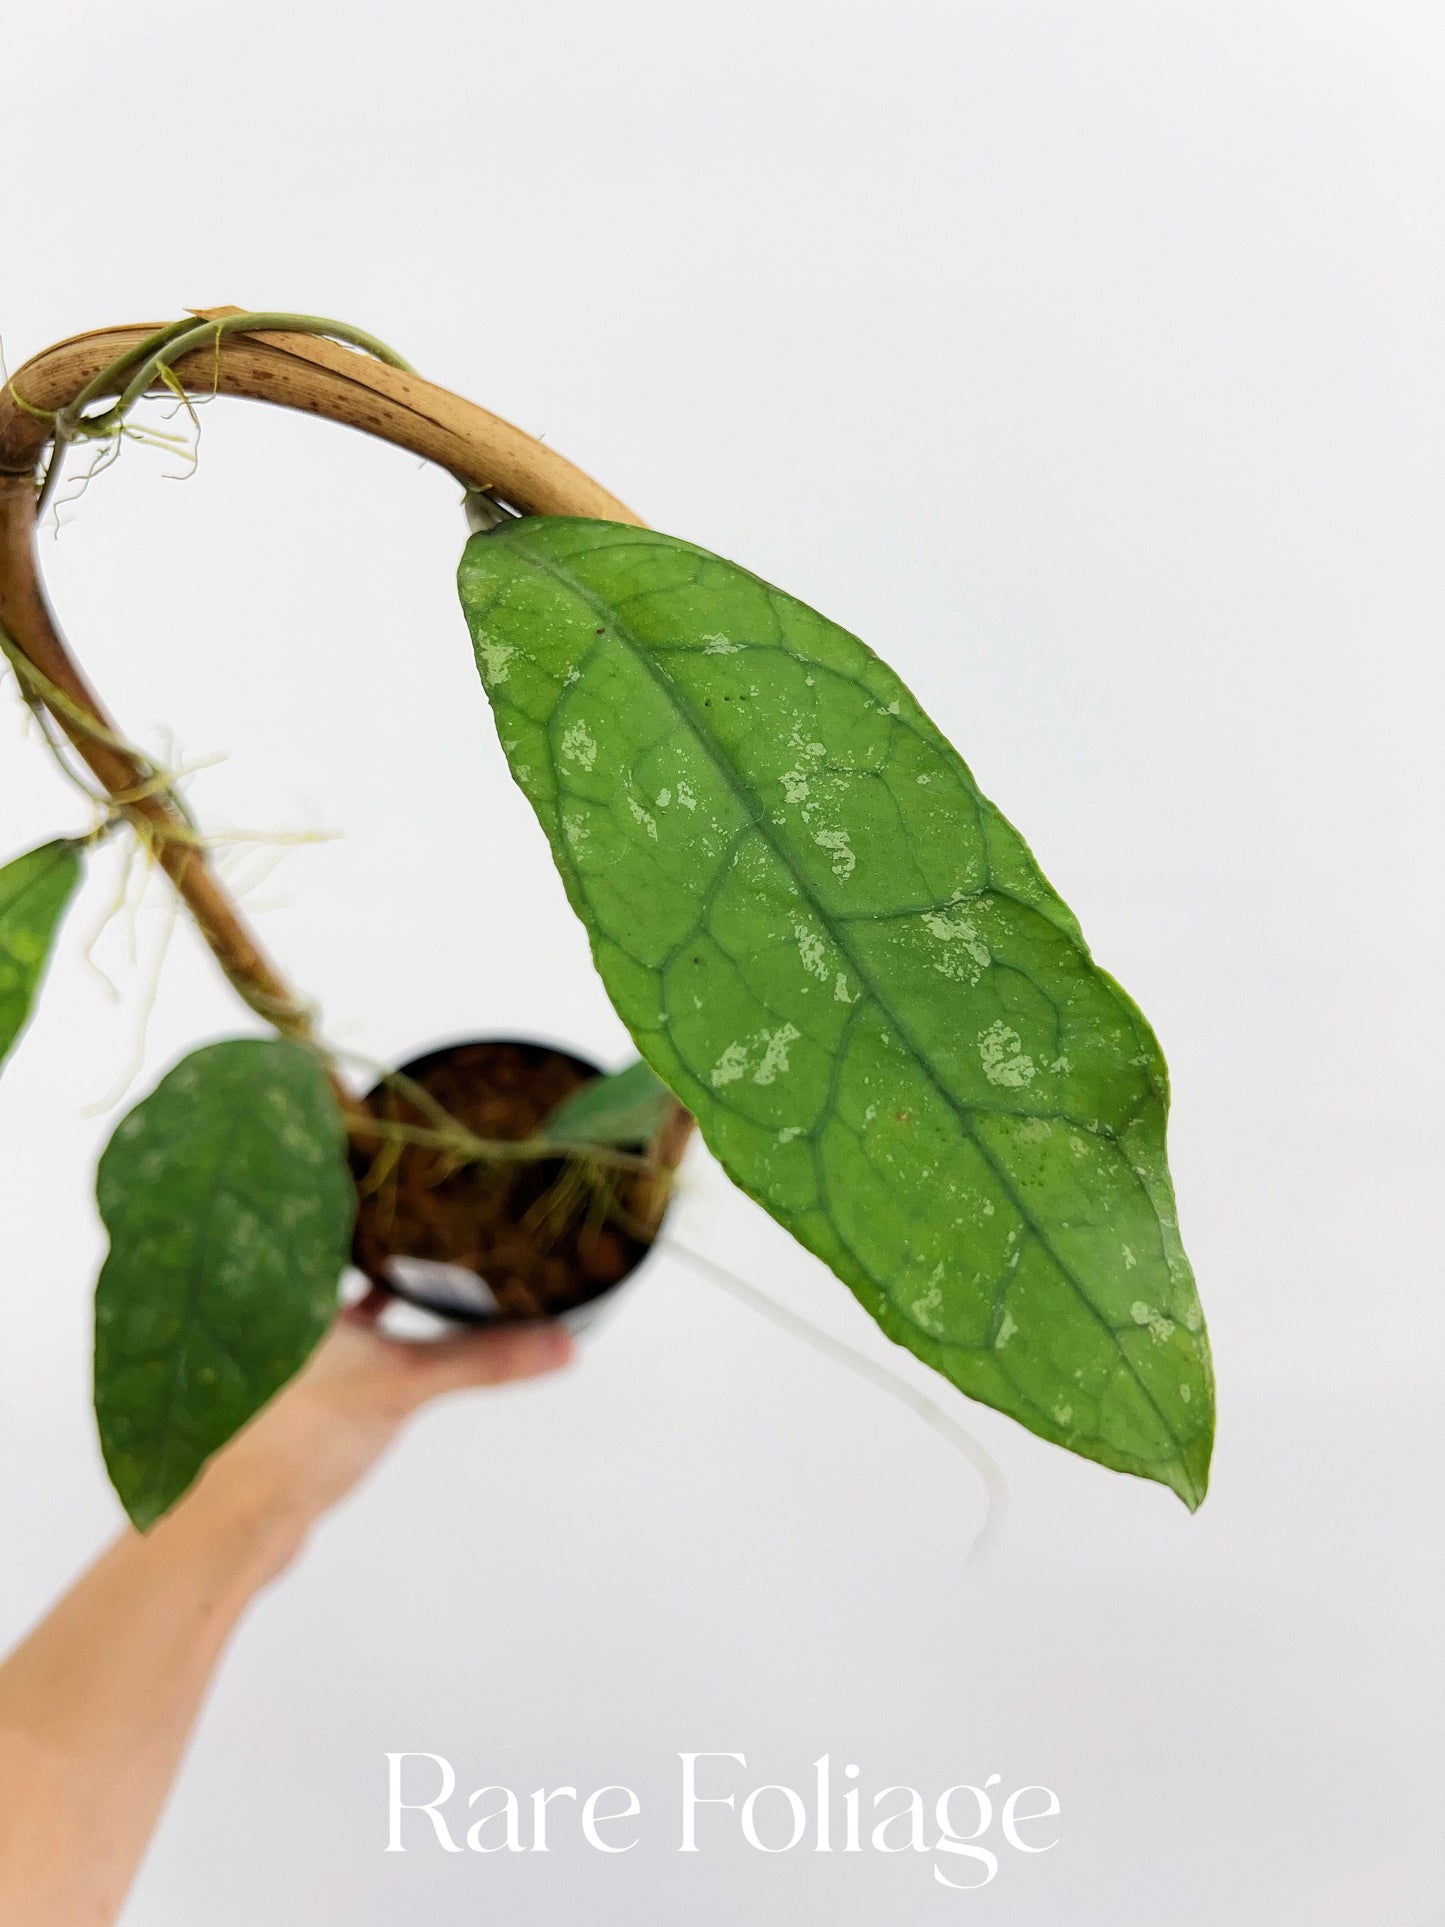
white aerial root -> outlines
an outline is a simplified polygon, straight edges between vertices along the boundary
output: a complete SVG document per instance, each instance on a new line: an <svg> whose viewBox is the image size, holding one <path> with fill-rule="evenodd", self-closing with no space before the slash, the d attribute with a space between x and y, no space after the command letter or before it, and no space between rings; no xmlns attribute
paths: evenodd
<svg viewBox="0 0 1445 1927"><path fill-rule="evenodd" d="M954 1447L973 1467L984 1484L986 1515L965 1556L969 1562L978 1562L992 1550L1002 1532L1007 1510L1007 1488L1001 1469L983 1446L924 1393L887 1368L839 1340L708 1257L667 1236L659 1241L660 1248L671 1253L695 1272L775 1324L907 1407Z"/></svg>

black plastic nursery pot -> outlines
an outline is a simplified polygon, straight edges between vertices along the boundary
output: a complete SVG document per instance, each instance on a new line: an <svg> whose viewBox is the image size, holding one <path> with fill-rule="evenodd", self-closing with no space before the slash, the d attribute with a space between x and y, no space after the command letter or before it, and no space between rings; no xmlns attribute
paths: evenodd
<svg viewBox="0 0 1445 1927"><path fill-rule="evenodd" d="M378 1152L354 1147L351 1155L360 1201L353 1246L353 1262L369 1281L403 1301L452 1320L478 1325L556 1318L580 1330L648 1257L660 1227L654 1172L582 1165L561 1156L498 1161L464 1158L445 1144L384 1142ZM402 1066L397 1080L384 1080L367 1095L368 1109L383 1123L428 1131L442 1112L480 1139L516 1141L541 1135L556 1106L600 1074L598 1066L573 1053L538 1041L480 1038L432 1049Z"/></svg>

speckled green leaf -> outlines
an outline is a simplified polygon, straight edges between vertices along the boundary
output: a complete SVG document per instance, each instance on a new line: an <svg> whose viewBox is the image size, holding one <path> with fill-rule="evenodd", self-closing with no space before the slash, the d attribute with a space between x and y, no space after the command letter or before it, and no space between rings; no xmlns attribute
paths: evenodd
<svg viewBox="0 0 1445 1927"><path fill-rule="evenodd" d="M0 1063L9 1054L29 1017L61 919L81 876L81 860L77 845L60 839L32 850L0 868Z"/></svg>
<svg viewBox="0 0 1445 1927"><path fill-rule="evenodd" d="M1193 1507L1205 1492L1213 1423L1212 1379L1202 1316L1179 1237L1165 1156L1166 1072L1157 1044L1135 1005L1092 961L1072 915L901 681L856 638L746 572L697 548L647 531L579 520L524 519L467 544L459 587L511 770L535 806L611 997L643 1054L688 1107L729 1175L847 1282L886 1332L966 1391L1079 1454L1166 1483Z"/></svg>
<svg viewBox="0 0 1445 1927"><path fill-rule="evenodd" d="M246 1038L212 1045L186 1058L120 1123L100 1161L96 1197L112 1242L96 1291L95 1402L106 1466L130 1517L141 1529L153 1522L187 1489L205 1463L306 1361L336 1312L339 1275L347 1256L356 1199L345 1161L343 1123L320 1061L299 1044Z"/></svg>
<svg viewBox="0 0 1445 1927"><path fill-rule="evenodd" d="M556 1108L545 1124L543 1135L557 1143L620 1146L648 1144L660 1128L671 1104L671 1093L645 1060L639 1059L619 1072L598 1076L579 1088Z"/></svg>

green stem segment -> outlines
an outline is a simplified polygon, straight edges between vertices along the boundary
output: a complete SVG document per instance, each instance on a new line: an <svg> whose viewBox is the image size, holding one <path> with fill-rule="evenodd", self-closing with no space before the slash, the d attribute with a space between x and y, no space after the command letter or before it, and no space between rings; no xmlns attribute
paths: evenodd
<svg viewBox="0 0 1445 1927"><path fill-rule="evenodd" d="M271 311L247 311L197 322L193 317L166 326L137 343L91 379L70 404L53 416L53 448L40 488L36 513L42 512L52 498L68 446L78 440L102 439L119 433L129 412L149 391L161 374L187 355L213 342L219 357L221 339L229 333L285 332L318 336L354 347L387 365L409 373L415 372L407 361L369 332L333 319ZM98 416L86 417L85 408L119 388L120 394L113 406Z"/></svg>

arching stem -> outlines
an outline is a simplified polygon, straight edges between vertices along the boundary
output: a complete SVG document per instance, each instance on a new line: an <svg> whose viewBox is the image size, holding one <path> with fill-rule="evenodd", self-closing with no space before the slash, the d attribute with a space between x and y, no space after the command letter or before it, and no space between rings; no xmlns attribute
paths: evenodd
<svg viewBox="0 0 1445 1927"><path fill-rule="evenodd" d="M58 457L67 438L117 430L126 408L150 391L232 394L312 413L378 437L444 468L468 489L496 495L524 513L577 515L640 525L640 518L560 455L495 415L419 377L372 337L343 324L232 309L208 310L174 324L101 329L57 344L23 366L0 395L0 626L35 671L63 700L46 702L56 723L112 800L152 835L157 860L187 905L225 974L249 1006L286 1034L311 1039L312 1014L252 935L232 895L213 870L175 798L154 788L154 774L135 756L68 649L43 589L35 541L38 517L51 481L36 478L48 445ZM660 1218L669 1174L685 1145L692 1120L679 1104L664 1125L652 1152L660 1168L655 1217ZM83 411L113 394L119 406L101 418L84 418ZM349 1099L352 1127L365 1136L365 1109Z"/></svg>
<svg viewBox="0 0 1445 1927"><path fill-rule="evenodd" d="M312 316L238 311L170 324L126 350L90 380L72 402L52 412L52 452L40 484L36 513L42 513L54 494L67 448L74 440L102 438L119 432L130 410L190 351L210 347L218 358L221 343L226 334L278 330L332 339L359 349L386 364L413 374L410 364L374 336L347 323ZM119 399L102 415L88 418L84 412L92 403L118 391Z"/></svg>

